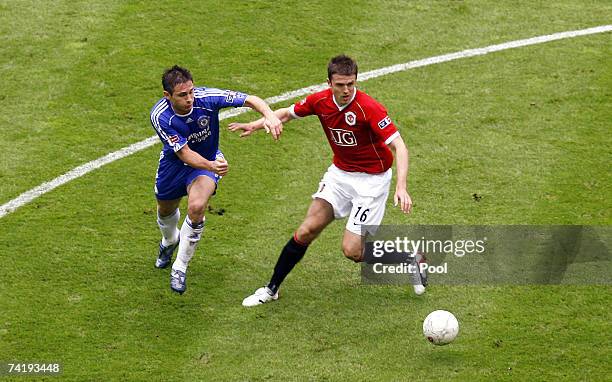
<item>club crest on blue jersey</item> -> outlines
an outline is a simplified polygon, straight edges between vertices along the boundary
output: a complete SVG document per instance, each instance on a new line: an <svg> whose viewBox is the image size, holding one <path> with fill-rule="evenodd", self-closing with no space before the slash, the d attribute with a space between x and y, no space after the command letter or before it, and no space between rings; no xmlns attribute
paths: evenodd
<svg viewBox="0 0 612 382"><path fill-rule="evenodd" d="M198 126L202 129L206 129L209 126L210 122L210 117L208 116L201 116L197 121Z"/></svg>

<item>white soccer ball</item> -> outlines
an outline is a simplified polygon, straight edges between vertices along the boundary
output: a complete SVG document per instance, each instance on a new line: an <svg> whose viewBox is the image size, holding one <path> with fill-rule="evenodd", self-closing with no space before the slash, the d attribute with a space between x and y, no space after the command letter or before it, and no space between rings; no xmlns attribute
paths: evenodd
<svg viewBox="0 0 612 382"><path fill-rule="evenodd" d="M423 333L427 340L436 345L445 345L453 341L456 337L459 331L459 324L457 318L451 313L444 310L437 310L430 313L425 319L423 323Z"/></svg>

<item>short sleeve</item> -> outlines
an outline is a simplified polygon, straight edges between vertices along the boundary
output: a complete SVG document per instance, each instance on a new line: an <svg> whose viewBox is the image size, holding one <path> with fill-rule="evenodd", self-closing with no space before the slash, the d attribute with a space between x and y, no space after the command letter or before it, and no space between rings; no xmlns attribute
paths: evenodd
<svg viewBox="0 0 612 382"><path fill-rule="evenodd" d="M368 116L368 122L372 131L384 141L388 144L399 135L399 133L395 125L389 116L385 108L375 101L369 105Z"/></svg>
<svg viewBox="0 0 612 382"><path fill-rule="evenodd" d="M172 125L171 120L163 113L160 115L151 114L151 122L159 137L164 146L171 149L175 152L178 152L183 146L187 144L187 138L180 135L177 131Z"/></svg>
<svg viewBox="0 0 612 382"><path fill-rule="evenodd" d="M315 114L313 99L314 99L314 95L309 95L309 96L297 102L291 106L289 111L294 118L300 118Z"/></svg>

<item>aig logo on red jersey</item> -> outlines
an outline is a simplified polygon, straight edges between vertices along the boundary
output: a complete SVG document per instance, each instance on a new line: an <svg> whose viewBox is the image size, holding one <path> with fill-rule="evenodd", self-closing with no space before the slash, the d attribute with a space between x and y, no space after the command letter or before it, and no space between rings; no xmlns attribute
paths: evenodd
<svg viewBox="0 0 612 382"><path fill-rule="evenodd" d="M349 111L345 113L345 122L350 126L354 126L356 123L356 116L354 112L350 111Z"/></svg>
<svg viewBox="0 0 612 382"><path fill-rule="evenodd" d="M380 129L383 129L392 123L390 118L391 117L387 116L385 118L378 122L378 125Z"/></svg>
<svg viewBox="0 0 612 382"><path fill-rule="evenodd" d="M336 145L341 146L356 146L357 144L356 138L353 132L348 130L340 129L329 129L331 136L332 140Z"/></svg>

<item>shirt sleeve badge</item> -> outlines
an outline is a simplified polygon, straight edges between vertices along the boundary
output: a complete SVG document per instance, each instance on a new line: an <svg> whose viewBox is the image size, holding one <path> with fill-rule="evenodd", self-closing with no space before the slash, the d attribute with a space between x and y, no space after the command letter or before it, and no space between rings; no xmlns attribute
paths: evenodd
<svg viewBox="0 0 612 382"><path fill-rule="evenodd" d="M378 122L378 127L381 129L383 129L390 125L392 123L390 118L391 117L387 116L386 117L382 119L382 120Z"/></svg>

